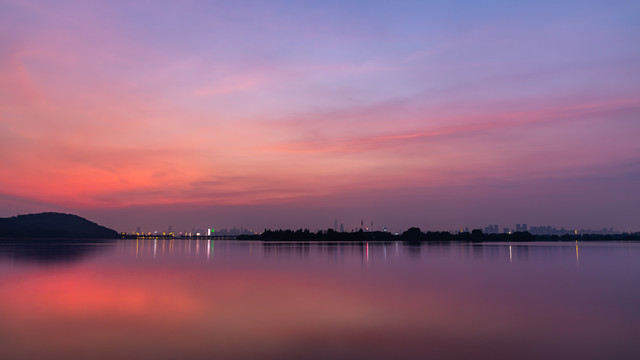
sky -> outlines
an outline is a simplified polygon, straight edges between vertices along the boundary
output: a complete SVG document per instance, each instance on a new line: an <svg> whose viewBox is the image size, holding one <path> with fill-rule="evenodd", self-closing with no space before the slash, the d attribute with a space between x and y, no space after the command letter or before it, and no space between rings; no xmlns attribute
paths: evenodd
<svg viewBox="0 0 640 360"><path fill-rule="evenodd" d="M74 213L120 231L199 228L330 228L336 220L348 230L373 222L375 229L403 230L413 225L436 231L498 224L501 229L519 224L640 231L640 1L378 1L117 1L34 1L0 0L0 217L48 210Z"/></svg>

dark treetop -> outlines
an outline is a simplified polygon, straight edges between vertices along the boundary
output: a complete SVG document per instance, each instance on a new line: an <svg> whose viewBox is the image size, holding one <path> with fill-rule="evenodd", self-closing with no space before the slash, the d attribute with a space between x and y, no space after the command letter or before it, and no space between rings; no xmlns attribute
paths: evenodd
<svg viewBox="0 0 640 360"><path fill-rule="evenodd" d="M242 235L237 237L238 240L288 241L390 241L429 242L466 241L477 242L514 242L537 241L553 241L598 240L635 241L640 239L640 233L606 235L588 234L566 235L561 236L553 235L533 235L528 232L517 232L509 234L485 234L480 229L476 229L471 232L464 232L456 234L442 231L429 231L425 233L416 227L412 227L400 235L396 235L386 232L337 232L331 229L324 231L312 232L307 229L291 230L265 230L261 235Z"/></svg>
<svg viewBox="0 0 640 360"><path fill-rule="evenodd" d="M115 238L120 235L115 231L75 215L59 213L49 212L45 213L23 215L7 218L0 218L0 238L107 238Z"/></svg>

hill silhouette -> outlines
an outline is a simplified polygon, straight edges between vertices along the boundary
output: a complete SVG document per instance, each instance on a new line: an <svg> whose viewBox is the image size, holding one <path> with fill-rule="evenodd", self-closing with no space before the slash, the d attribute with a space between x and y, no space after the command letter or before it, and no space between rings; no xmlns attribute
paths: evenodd
<svg viewBox="0 0 640 360"><path fill-rule="evenodd" d="M119 235L116 231L97 224L76 215L51 212L22 215L6 218L0 218L0 238L95 238L117 238Z"/></svg>

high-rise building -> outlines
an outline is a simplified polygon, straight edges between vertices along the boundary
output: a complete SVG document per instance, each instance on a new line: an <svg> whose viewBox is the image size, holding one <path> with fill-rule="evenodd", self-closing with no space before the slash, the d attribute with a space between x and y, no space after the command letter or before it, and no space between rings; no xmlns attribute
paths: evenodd
<svg viewBox="0 0 640 360"><path fill-rule="evenodd" d="M338 230L337 219L334 220L334 225L333 230L336 231Z"/></svg>
<svg viewBox="0 0 640 360"><path fill-rule="evenodd" d="M344 225L342 222L340 225L340 232L344 232Z"/></svg>
<svg viewBox="0 0 640 360"><path fill-rule="evenodd" d="M490 225L486 227L485 228L485 233L492 234L497 233L499 232L498 225L496 224L492 225Z"/></svg>

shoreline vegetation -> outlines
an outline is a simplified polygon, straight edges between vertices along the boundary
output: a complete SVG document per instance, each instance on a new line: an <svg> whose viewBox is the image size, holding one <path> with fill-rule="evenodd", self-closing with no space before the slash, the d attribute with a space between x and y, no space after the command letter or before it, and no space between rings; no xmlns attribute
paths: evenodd
<svg viewBox="0 0 640 360"><path fill-rule="evenodd" d="M400 234L396 235L392 233L379 231L367 232L361 230L357 232L338 232L331 229L324 231L312 232L307 229L289 230L265 230L262 234L254 235L238 235L235 240L271 241L284 242L290 241L351 242L401 241L418 243L427 242L523 242L546 241L640 241L640 232L633 233L611 234L604 235L600 234L550 235L534 235L528 232L500 233L485 234L480 229L454 234L444 231L430 231L424 232L419 228L413 227Z"/></svg>

